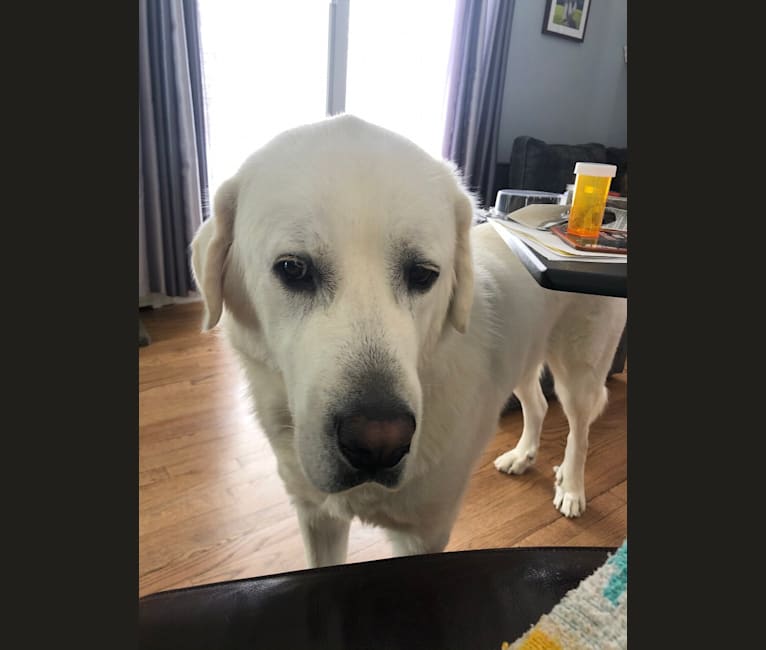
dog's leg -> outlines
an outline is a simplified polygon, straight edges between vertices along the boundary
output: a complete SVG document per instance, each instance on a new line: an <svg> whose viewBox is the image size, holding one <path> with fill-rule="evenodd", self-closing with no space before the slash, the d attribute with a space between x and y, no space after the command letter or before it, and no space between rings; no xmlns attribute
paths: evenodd
<svg viewBox="0 0 766 650"><path fill-rule="evenodd" d="M576 517L582 514L586 507L585 484L585 468L590 427L606 406L608 396L605 384L626 316L625 301L611 300L606 307L600 298L594 297L589 302L583 297L572 312L564 315L549 339L548 364L555 381L555 390L569 423L569 430L563 462L554 468L555 478L554 506L567 517Z"/></svg>
<svg viewBox="0 0 766 650"><path fill-rule="evenodd" d="M448 543L451 530L451 525L445 530L443 527L436 530L422 530L405 532L391 529L387 529L387 535L392 545L393 552L394 556L400 556L442 552Z"/></svg>
<svg viewBox="0 0 766 650"><path fill-rule="evenodd" d="M332 517L311 506L297 505L296 508L307 561L310 568L344 563L346 559L350 525L350 521Z"/></svg>
<svg viewBox="0 0 766 650"><path fill-rule="evenodd" d="M591 346L590 352L584 338L579 352L577 346L563 344L561 340L557 341L549 361L549 366L555 382L555 390L569 423L569 429L563 463L554 467L555 485L554 506L567 517L576 517L584 513L586 506L585 485L585 468L588 446L588 437L591 424L602 412L607 402L607 391L605 383L614 348L610 344L599 350L593 339L589 341Z"/></svg>
<svg viewBox="0 0 766 650"><path fill-rule="evenodd" d="M580 385L563 386L556 391L568 420L570 428L567 439L564 459L561 465L554 467L555 485L554 506L567 517L576 517L584 513L586 507L585 484L585 468L588 446L588 436L591 423L599 416L607 402L607 390L605 386Z"/></svg>
<svg viewBox="0 0 766 650"><path fill-rule="evenodd" d="M541 367L537 367L534 372L525 377L514 392L521 404L523 416L523 429L522 434L516 446L511 450L497 457L494 462L495 467L500 471L512 474L521 474L534 463L538 450L543 421L548 408L548 404L541 387L540 380Z"/></svg>

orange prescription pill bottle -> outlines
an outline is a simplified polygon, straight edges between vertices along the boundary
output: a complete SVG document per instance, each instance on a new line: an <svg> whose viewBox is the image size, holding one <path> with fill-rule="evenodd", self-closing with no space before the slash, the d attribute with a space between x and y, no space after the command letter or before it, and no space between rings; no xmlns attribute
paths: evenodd
<svg viewBox="0 0 766 650"><path fill-rule="evenodd" d="M615 165L597 163L577 162L574 170L576 177L573 198L568 221L567 232L583 244L596 243L602 223L606 202L611 180L616 174L617 169Z"/></svg>

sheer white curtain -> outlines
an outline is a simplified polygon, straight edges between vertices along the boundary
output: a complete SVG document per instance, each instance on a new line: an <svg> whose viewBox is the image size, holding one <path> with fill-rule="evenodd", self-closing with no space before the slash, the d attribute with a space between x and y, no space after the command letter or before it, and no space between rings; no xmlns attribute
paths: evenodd
<svg viewBox="0 0 766 650"><path fill-rule="evenodd" d="M246 157L282 130L325 117L328 5L327 0L199 0L200 21L207 101L208 129L208 156L211 197L223 181L234 174Z"/></svg>
<svg viewBox="0 0 766 650"><path fill-rule="evenodd" d="M433 155L440 157L444 131L448 65L455 5L455 0L350 0L346 103L346 111L400 133L414 141Z"/></svg>
<svg viewBox="0 0 766 650"><path fill-rule="evenodd" d="M282 130L325 117L327 88L329 0L199 0L208 118L208 162L211 196L223 181L233 174L248 155ZM350 0L345 110L407 136L438 157L444 132L446 84L455 0Z"/></svg>

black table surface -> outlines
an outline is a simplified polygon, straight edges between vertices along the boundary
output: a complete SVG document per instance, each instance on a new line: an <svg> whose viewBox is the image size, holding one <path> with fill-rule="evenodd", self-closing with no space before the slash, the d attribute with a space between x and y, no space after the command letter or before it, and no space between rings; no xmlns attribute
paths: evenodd
<svg viewBox="0 0 766 650"><path fill-rule="evenodd" d="M179 648L186 650L264 649L359 650L500 650L503 641L515 641L557 605L565 595L601 567L615 549L611 547L520 547L450 552L402 557L304 570L167 591L145 596L139 600L139 649L144 650Z"/></svg>
<svg viewBox="0 0 766 650"><path fill-rule="evenodd" d="M529 272L542 287L553 290L619 297L627 297L627 263L571 261L549 260L527 245L523 240L506 228L500 228L502 237L509 247L513 250Z"/></svg>

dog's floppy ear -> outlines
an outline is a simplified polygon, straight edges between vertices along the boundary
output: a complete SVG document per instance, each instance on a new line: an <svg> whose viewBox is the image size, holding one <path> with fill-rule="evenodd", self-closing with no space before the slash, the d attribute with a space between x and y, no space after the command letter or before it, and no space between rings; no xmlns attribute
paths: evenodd
<svg viewBox="0 0 766 650"><path fill-rule="evenodd" d="M465 333L468 326L473 300L474 283L472 258L470 240L470 229L472 224L474 211L473 201L463 188L458 186L455 203L455 213L457 233L452 295L449 311L449 318L454 328L460 333Z"/></svg>
<svg viewBox="0 0 766 650"><path fill-rule="evenodd" d="M221 316L223 305L223 282L225 261L233 239L234 220L237 206L238 183L235 177L223 183L215 195L213 216L201 225L192 242L192 268L195 279L205 304L205 313L202 327L203 331L209 330L217 324Z"/></svg>

